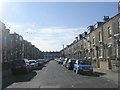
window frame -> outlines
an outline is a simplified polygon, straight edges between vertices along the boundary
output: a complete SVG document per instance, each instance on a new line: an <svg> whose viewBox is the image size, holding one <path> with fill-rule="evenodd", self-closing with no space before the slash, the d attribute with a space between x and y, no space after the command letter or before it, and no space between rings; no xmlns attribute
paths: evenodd
<svg viewBox="0 0 120 90"><path fill-rule="evenodd" d="M112 27L110 25L108 28L108 38L112 37Z"/></svg>

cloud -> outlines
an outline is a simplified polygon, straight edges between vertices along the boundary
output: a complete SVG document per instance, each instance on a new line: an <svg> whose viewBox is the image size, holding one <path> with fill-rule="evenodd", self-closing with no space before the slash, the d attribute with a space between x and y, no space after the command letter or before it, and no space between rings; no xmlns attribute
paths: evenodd
<svg viewBox="0 0 120 90"><path fill-rule="evenodd" d="M5 24L7 29L8 28L9 28L11 33L15 32L19 32L21 30L25 31L22 29L24 29L24 25L15 23L7 23Z"/></svg>
<svg viewBox="0 0 120 90"><path fill-rule="evenodd" d="M62 49L62 46L63 44L66 45L70 44L75 38L77 35L78 37L78 34L82 33L86 30L85 29L84 27L75 28L61 27L56 27L40 28L34 26L36 25L30 24L32 25L28 24L20 24L12 23L8 23L7 26L10 27L11 32L16 32L23 36L24 39L30 42L41 50L45 51L49 51L52 50L50 51L56 50L54 51L58 50L57 51Z"/></svg>

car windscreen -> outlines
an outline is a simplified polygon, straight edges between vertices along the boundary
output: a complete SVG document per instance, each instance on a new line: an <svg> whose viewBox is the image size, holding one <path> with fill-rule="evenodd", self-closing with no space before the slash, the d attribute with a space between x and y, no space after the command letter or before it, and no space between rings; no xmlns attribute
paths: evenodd
<svg viewBox="0 0 120 90"><path fill-rule="evenodd" d="M91 64L90 61L82 60L81 60L77 63L85 65L90 65Z"/></svg>

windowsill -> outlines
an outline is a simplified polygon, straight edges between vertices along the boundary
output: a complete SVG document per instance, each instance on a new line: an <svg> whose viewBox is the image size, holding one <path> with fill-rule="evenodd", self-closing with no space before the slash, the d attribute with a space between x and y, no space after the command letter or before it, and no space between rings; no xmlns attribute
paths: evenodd
<svg viewBox="0 0 120 90"><path fill-rule="evenodd" d="M96 59L96 57L93 57L93 59Z"/></svg>
<svg viewBox="0 0 120 90"><path fill-rule="evenodd" d="M108 39L112 39L112 37L108 37Z"/></svg>
<svg viewBox="0 0 120 90"><path fill-rule="evenodd" d="M88 59L91 59L91 57L88 57Z"/></svg>
<svg viewBox="0 0 120 90"><path fill-rule="evenodd" d="M100 59L104 57L100 56L99 59L100 57Z"/></svg>
<svg viewBox="0 0 120 90"><path fill-rule="evenodd" d="M94 44L91 45L95 46L95 42Z"/></svg>
<svg viewBox="0 0 120 90"><path fill-rule="evenodd" d="M101 41L103 40L99 41L99 43L103 42Z"/></svg>

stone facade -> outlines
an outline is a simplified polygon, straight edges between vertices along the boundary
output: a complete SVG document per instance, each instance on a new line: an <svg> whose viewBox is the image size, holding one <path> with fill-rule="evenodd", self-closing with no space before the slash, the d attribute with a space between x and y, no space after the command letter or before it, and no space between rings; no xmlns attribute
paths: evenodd
<svg viewBox="0 0 120 90"><path fill-rule="evenodd" d="M61 57L60 52L56 51L57 52L52 51L54 52L43 52L44 58L45 59L47 59L50 60L48 59L52 60L56 58L60 58Z"/></svg>
<svg viewBox="0 0 120 90"><path fill-rule="evenodd" d="M0 56L2 57L0 57L3 64L3 66L5 66L4 63L8 63L14 60L20 60L25 58L30 59L36 59L43 58L43 53L37 48L29 42L25 40L24 40L22 36L16 33L10 33L10 30L8 29L6 29L6 27L4 23L0 22L0 40L1 38L0 43L1 41L0 45L1 43L0 48L0 53L1 51Z"/></svg>
<svg viewBox="0 0 120 90"><path fill-rule="evenodd" d="M113 67L117 65L115 64L120 58L119 54L120 52L120 44L119 46L120 40L120 13L118 13L118 14L110 18L108 17L110 16L104 16L103 21L104 22L95 22L97 23L92 26L90 26L87 28L87 32L85 32L77 37L75 37L75 40L69 45L62 50L65 54L65 57L78 59L82 59L91 60L94 67L96 67L106 69L113 69L115 68Z"/></svg>

